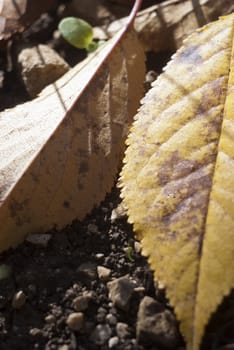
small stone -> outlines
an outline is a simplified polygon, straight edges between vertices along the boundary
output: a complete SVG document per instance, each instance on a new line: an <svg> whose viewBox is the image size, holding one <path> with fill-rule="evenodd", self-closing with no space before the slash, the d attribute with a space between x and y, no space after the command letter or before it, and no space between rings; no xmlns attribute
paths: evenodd
<svg viewBox="0 0 234 350"><path fill-rule="evenodd" d="M146 82L151 84L156 80L158 75L157 72L153 71L155 70L151 70L147 72L145 80Z"/></svg>
<svg viewBox="0 0 234 350"><path fill-rule="evenodd" d="M41 90L48 85L52 83L62 76L69 70L69 65L52 49L48 45L41 45L26 48L22 49L18 56L18 64L22 79L28 92L31 97L36 97Z"/></svg>
<svg viewBox="0 0 234 350"><path fill-rule="evenodd" d="M68 350L71 348L67 345L66 344L59 346L58 350Z"/></svg>
<svg viewBox="0 0 234 350"><path fill-rule="evenodd" d="M75 331L79 331L83 328L84 324L84 314L80 312L75 312L77 313L71 313L67 318L66 323L70 329Z"/></svg>
<svg viewBox="0 0 234 350"><path fill-rule="evenodd" d="M4 71L0 70L0 86L1 90L3 87L4 75Z"/></svg>
<svg viewBox="0 0 234 350"><path fill-rule="evenodd" d="M119 338L121 339L128 338L130 335L129 328L127 324L122 322L118 322L116 326L116 332Z"/></svg>
<svg viewBox="0 0 234 350"><path fill-rule="evenodd" d="M103 266L97 266L97 272L99 279L105 282L109 280L111 274L111 270L110 269Z"/></svg>
<svg viewBox="0 0 234 350"><path fill-rule="evenodd" d="M47 247L50 240L51 240L52 236L51 234L31 234L27 236L26 241L32 244L45 248Z"/></svg>
<svg viewBox="0 0 234 350"><path fill-rule="evenodd" d="M139 308L137 318L137 339L139 343L145 346L155 346L162 347L169 350L173 350L176 348L179 341L179 336L176 319L175 319L174 315L161 304L154 300L153 298L147 296L142 299Z"/></svg>
<svg viewBox="0 0 234 350"><path fill-rule="evenodd" d="M41 330L37 328L33 328L29 330L29 334L33 336L37 336L41 334Z"/></svg>
<svg viewBox="0 0 234 350"><path fill-rule="evenodd" d="M141 251L141 246L140 242L136 241L134 241L134 249L136 253L140 253Z"/></svg>
<svg viewBox="0 0 234 350"><path fill-rule="evenodd" d="M108 283L107 286L109 290L109 297L112 301L115 306L125 311L127 311L129 307L129 303L132 295L133 294L135 285L132 283L128 277L122 277L117 279L116 279Z"/></svg>
<svg viewBox="0 0 234 350"><path fill-rule="evenodd" d="M110 306L110 308L109 313L110 313L116 316L118 312L117 311L116 307L112 306Z"/></svg>
<svg viewBox="0 0 234 350"><path fill-rule="evenodd" d="M143 286L139 286L134 288L134 292L137 293L141 294L145 293L145 287Z"/></svg>
<svg viewBox="0 0 234 350"><path fill-rule="evenodd" d="M104 323L105 321L107 312L106 309L105 309L101 307L97 310L97 314L96 319L98 323Z"/></svg>
<svg viewBox="0 0 234 350"><path fill-rule="evenodd" d="M93 38L97 40L108 40L109 38L106 32L103 28L99 27L94 27L93 30Z"/></svg>
<svg viewBox="0 0 234 350"><path fill-rule="evenodd" d="M114 315L110 314L107 314L106 317L106 322L112 326L115 326L117 323L117 319Z"/></svg>
<svg viewBox="0 0 234 350"><path fill-rule="evenodd" d="M119 342L119 338L116 336L112 337L111 337L108 342L108 347L111 349L117 346Z"/></svg>
<svg viewBox="0 0 234 350"><path fill-rule="evenodd" d="M18 291L14 296L12 302L12 307L16 309L19 309L25 304L26 300L26 296L23 291Z"/></svg>
<svg viewBox="0 0 234 350"><path fill-rule="evenodd" d="M158 75L155 71L151 70L152 71L148 71L145 78L145 84L144 82L146 93L152 86L152 84L156 79Z"/></svg>
<svg viewBox="0 0 234 350"><path fill-rule="evenodd" d="M56 317L55 319L54 315L50 315L52 314L48 315L45 317L45 322L49 324L52 324L56 322Z"/></svg>
<svg viewBox="0 0 234 350"><path fill-rule="evenodd" d="M111 329L109 325L103 324L104 325L100 324L96 326L91 336L91 337L93 341L96 345L102 345L110 338L111 334Z"/></svg>
<svg viewBox="0 0 234 350"><path fill-rule="evenodd" d="M133 346L137 346L137 340L134 338L131 339L131 343Z"/></svg>
<svg viewBox="0 0 234 350"><path fill-rule="evenodd" d="M104 258L104 254L102 253L97 253L95 256L97 260L100 260Z"/></svg>
<svg viewBox="0 0 234 350"><path fill-rule="evenodd" d="M97 276L97 269L96 264L95 264L91 262L87 262L80 265L77 270L79 277L89 280L96 280Z"/></svg>
<svg viewBox="0 0 234 350"><path fill-rule="evenodd" d="M98 233L99 231L98 230L98 226L94 224L90 223L87 228L89 232L94 233Z"/></svg>
<svg viewBox="0 0 234 350"><path fill-rule="evenodd" d="M110 219L112 223L126 216L126 210L121 202L117 207L112 210L111 217Z"/></svg>
<svg viewBox="0 0 234 350"><path fill-rule="evenodd" d="M89 295L83 295L76 297L73 301L73 306L76 311L84 311L88 309L89 303L91 299L91 296Z"/></svg>
<svg viewBox="0 0 234 350"><path fill-rule="evenodd" d="M99 313L107 314L107 312L106 308L102 307L103 306L100 306L97 311Z"/></svg>

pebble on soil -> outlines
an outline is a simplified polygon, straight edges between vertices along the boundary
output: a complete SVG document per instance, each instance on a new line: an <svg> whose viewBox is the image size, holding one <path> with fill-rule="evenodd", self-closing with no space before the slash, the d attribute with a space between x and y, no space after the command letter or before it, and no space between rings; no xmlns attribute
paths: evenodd
<svg viewBox="0 0 234 350"><path fill-rule="evenodd" d="M0 263L10 267L11 273L4 275L4 279L0 280L0 336L1 350L16 349L39 349L53 350L57 349L80 350L114 349L125 350L138 350L151 349L142 339L138 343L136 333L137 315L140 303L145 295L155 298L155 290L152 273L149 269L146 259L141 256L130 226L123 215L111 221L112 210L120 203L118 190L114 189L99 208L95 209L83 222L75 222L62 232L48 232L50 239L44 244L38 244L38 240L27 240L17 248L0 255ZM131 259L123 248L131 246Z"/></svg>

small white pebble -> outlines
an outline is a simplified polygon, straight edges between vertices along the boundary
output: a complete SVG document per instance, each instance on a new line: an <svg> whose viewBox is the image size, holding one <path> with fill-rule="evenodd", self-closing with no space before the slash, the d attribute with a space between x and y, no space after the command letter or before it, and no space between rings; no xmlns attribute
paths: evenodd
<svg viewBox="0 0 234 350"><path fill-rule="evenodd" d="M136 253L140 253L141 251L141 246L140 242L136 241L134 243L134 249Z"/></svg>
<svg viewBox="0 0 234 350"><path fill-rule="evenodd" d="M111 349L117 346L119 342L119 338L117 336L113 336L115 337L110 338L108 342L108 347Z"/></svg>
<svg viewBox="0 0 234 350"><path fill-rule="evenodd" d="M95 255L96 259L101 260L103 257L104 259L104 254L102 253L98 253Z"/></svg>
<svg viewBox="0 0 234 350"><path fill-rule="evenodd" d="M104 281L104 282L109 280L111 274L111 270L110 269L103 266L97 266L97 273L100 280Z"/></svg>
<svg viewBox="0 0 234 350"><path fill-rule="evenodd" d="M145 292L145 288L143 286L139 286L134 288L134 292L139 293L144 293Z"/></svg>
<svg viewBox="0 0 234 350"><path fill-rule="evenodd" d="M69 350L69 346L65 344L61 346L59 346L58 350Z"/></svg>
<svg viewBox="0 0 234 350"><path fill-rule="evenodd" d="M94 39L101 40L108 40L109 38L106 32L103 28L99 27L94 27L93 30L93 35Z"/></svg>
<svg viewBox="0 0 234 350"><path fill-rule="evenodd" d="M121 202L117 207L113 209L111 215L111 219L110 219L112 223L119 219L120 219L126 216L126 210Z"/></svg>

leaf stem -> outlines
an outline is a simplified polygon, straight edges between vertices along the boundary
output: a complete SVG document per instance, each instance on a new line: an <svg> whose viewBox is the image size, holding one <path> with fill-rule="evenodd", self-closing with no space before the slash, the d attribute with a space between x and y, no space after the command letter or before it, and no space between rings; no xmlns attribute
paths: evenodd
<svg viewBox="0 0 234 350"><path fill-rule="evenodd" d="M129 13L128 19L127 26L131 25L133 22L136 16L136 15L140 8L142 4L142 0L136 0L130 14Z"/></svg>
<svg viewBox="0 0 234 350"><path fill-rule="evenodd" d="M201 7L200 0L191 0L194 11L199 27L200 27L206 24L207 22L204 15L203 11Z"/></svg>

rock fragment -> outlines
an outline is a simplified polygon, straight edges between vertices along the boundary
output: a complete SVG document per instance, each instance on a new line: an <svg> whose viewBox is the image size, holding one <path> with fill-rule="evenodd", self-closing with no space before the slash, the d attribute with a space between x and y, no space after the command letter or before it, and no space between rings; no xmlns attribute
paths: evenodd
<svg viewBox="0 0 234 350"><path fill-rule="evenodd" d="M100 324L98 325L97 325L93 332L91 336L93 342L97 345L102 345L108 341L108 340L111 336L111 329L109 325L104 324Z"/></svg>
<svg viewBox="0 0 234 350"><path fill-rule="evenodd" d="M122 322L118 322L116 326L116 332L119 338L122 339L128 338L130 335L129 328L127 324Z"/></svg>
<svg viewBox="0 0 234 350"><path fill-rule="evenodd" d="M72 330L76 331L80 331L83 328L84 324L84 314L81 312L77 312L75 313L71 313L68 317L66 321L67 326Z"/></svg>
<svg viewBox="0 0 234 350"><path fill-rule="evenodd" d="M135 252L139 254L141 251L141 246L140 242L136 241L134 243L134 248Z"/></svg>
<svg viewBox="0 0 234 350"><path fill-rule="evenodd" d="M109 280L111 274L111 270L110 269L103 266L97 266L97 272L99 279L105 282Z"/></svg>
<svg viewBox="0 0 234 350"><path fill-rule="evenodd" d="M58 350L69 350L70 348L67 344L63 344L65 345L59 346Z"/></svg>
<svg viewBox="0 0 234 350"><path fill-rule="evenodd" d="M26 241L32 244L45 248L47 247L50 240L51 240L52 236L51 234L47 234L43 233L45 234L31 234L27 236Z"/></svg>
<svg viewBox="0 0 234 350"><path fill-rule="evenodd" d="M25 304L26 300L26 296L23 291L18 291L14 296L12 302L12 307L15 309L19 309Z"/></svg>
<svg viewBox="0 0 234 350"><path fill-rule="evenodd" d="M115 306L125 311L127 311L129 307L129 303L132 295L133 294L135 285L134 285L129 278L125 276L117 279L115 279L107 284L107 286L109 290L109 297Z"/></svg>
<svg viewBox="0 0 234 350"><path fill-rule="evenodd" d="M106 322L112 326L115 326L117 323L117 319L115 315L109 313L109 314L106 315Z"/></svg>
<svg viewBox="0 0 234 350"><path fill-rule="evenodd" d="M36 328L32 328L29 330L29 334L34 337L35 337L41 334L42 332L40 329L35 327Z"/></svg>
<svg viewBox="0 0 234 350"><path fill-rule="evenodd" d="M111 349L116 347L119 343L119 338L116 336L112 337L111 337L108 342L108 348Z"/></svg>
<svg viewBox="0 0 234 350"><path fill-rule="evenodd" d="M127 214L126 209L123 204L122 201L117 207L112 210L111 217L111 221L112 223L116 221L117 220L124 218Z"/></svg>
<svg viewBox="0 0 234 350"><path fill-rule="evenodd" d="M165 349L172 350L176 348L179 341L179 334L176 320L173 314L162 305L150 297L146 296L142 300L139 307L137 319L137 338L139 343L145 346L150 346L161 347Z"/></svg>
<svg viewBox="0 0 234 350"><path fill-rule="evenodd" d="M25 86L29 94L32 98L36 97L41 91L44 88L48 85L54 82L68 71L70 67L55 51L48 46L39 44L41 45L26 48L22 49L18 56L18 65L21 76Z"/></svg>
<svg viewBox="0 0 234 350"><path fill-rule="evenodd" d="M83 311L87 310L90 302L92 298L92 295L87 293L84 293L86 294L76 297L73 301L73 306L76 311Z"/></svg>
<svg viewBox="0 0 234 350"><path fill-rule="evenodd" d="M45 317L45 322L49 324L52 324L56 322L56 319L54 315L50 314Z"/></svg>

